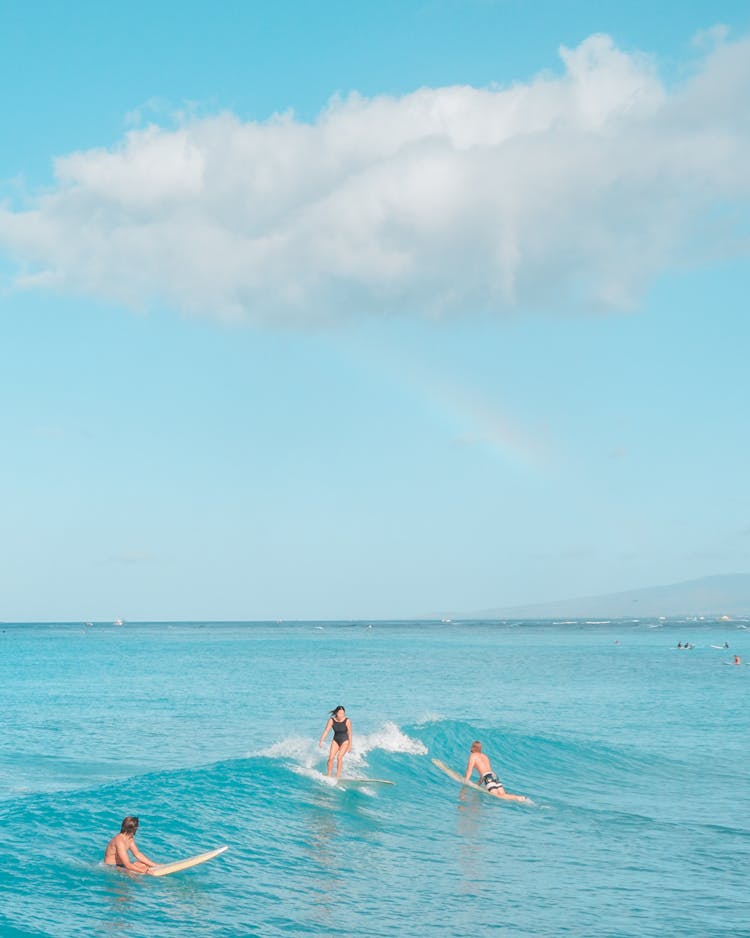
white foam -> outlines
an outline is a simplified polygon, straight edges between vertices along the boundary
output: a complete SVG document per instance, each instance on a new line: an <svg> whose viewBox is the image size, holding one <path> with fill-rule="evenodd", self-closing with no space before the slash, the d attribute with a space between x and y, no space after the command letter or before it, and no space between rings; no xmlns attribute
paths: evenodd
<svg viewBox="0 0 750 938"><path fill-rule="evenodd" d="M446 718L444 715L436 712L427 712L416 721L418 726L423 726L443 722Z"/></svg>
<svg viewBox="0 0 750 938"><path fill-rule="evenodd" d="M335 777L326 775L322 772L310 767L309 766L292 766L292 771L297 774L313 780L313 781L327 785L334 788L337 782Z"/></svg>
<svg viewBox="0 0 750 938"><path fill-rule="evenodd" d="M414 739L403 733L395 723L388 721L381 728L369 734L355 736L353 748L363 754L376 750L391 752L398 752L413 755L425 755L428 750L420 740Z"/></svg>
<svg viewBox="0 0 750 938"><path fill-rule="evenodd" d="M397 725L391 721L387 721L378 729L368 734L354 734L352 749L345 755L345 764L349 767L362 767L367 765L366 754L376 750L414 755L424 755L428 751L422 742L403 733ZM328 742L320 749L315 740L305 737L290 737L275 743L258 753L248 753L248 757L253 755L286 761L294 764L293 770L310 777L327 778L315 769L316 764L327 761L329 749Z"/></svg>
<svg viewBox="0 0 750 938"><path fill-rule="evenodd" d="M251 755L291 761L303 766L310 768L320 759L321 753L314 740L307 737L290 737L275 743L265 749Z"/></svg>

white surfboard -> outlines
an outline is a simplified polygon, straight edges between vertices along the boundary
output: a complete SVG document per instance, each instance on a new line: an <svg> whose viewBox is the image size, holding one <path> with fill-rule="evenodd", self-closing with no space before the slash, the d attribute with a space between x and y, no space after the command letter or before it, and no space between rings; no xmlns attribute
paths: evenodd
<svg viewBox="0 0 750 938"><path fill-rule="evenodd" d="M464 776L455 771L446 765L439 759L433 758L432 763L438 768L451 778L460 784L481 792L497 800L511 801L517 803L533 804L532 801L524 796L499 796L493 795L484 786L479 785L472 781L466 781ZM523 797L523 801L519 800Z"/></svg>
<svg viewBox="0 0 750 938"><path fill-rule="evenodd" d="M336 784L342 787L362 787L370 785L394 785L394 782L389 780L372 778L356 778L351 777L347 778L338 778Z"/></svg>
<svg viewBox="0 0 750 938"><path fill-rule="evenodd" d="M165 876L203 863L225 852L229 846L223 846L213 850L181 860L166 864L161 864L150 869L150 875L155 876Z"/></svg>

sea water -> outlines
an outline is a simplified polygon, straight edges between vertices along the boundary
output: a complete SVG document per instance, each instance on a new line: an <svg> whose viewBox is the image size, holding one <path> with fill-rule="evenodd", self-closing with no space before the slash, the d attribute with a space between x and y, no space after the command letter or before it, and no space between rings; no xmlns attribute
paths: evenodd
<svg viewBox="0 0 750 938"><path fill-rule="evenodd" d="M268 935L460 936L485 933L538 936L750 936L750 746L750 622L647 620L609 623L417 622L189 623L0 625L0 703L4 720L0 750L0 935L5 936L128 936L132 938ZM103 849L128 814L140 816L139 847L153 860L164 863L227 843L228 853L204 865L158 880L102 866ZM352 721L354 741L344 774L393 780L394 785L341 790L324 779L326 747L317 747L330 710L341 703ZM472 740L479 738L507 789L533 798L533 806L506 803L459 785L432 766L433 756L463 772Z"/></svg>

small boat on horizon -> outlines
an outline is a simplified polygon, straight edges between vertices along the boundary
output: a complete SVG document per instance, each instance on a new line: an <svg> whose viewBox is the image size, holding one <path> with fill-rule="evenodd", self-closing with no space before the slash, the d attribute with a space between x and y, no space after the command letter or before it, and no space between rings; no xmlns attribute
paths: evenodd
<svg viewBox="0 0 750 938"><path fill-rule="evenodd" d="M115 619L113 624L116 626L123 626L125 621L121 618L119 617Z"/></svg>

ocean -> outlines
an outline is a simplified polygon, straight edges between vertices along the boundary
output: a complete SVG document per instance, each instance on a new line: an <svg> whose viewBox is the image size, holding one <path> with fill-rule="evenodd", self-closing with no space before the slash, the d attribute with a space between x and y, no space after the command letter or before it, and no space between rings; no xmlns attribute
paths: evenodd
<svg viewBox="0 0 750 938"><path fill-rule="evenodd" d="M0 702L4 719L0 752L0 936L167 938L191 936L467 936L487 932L514 936L750 936L750 694L750 622L644 620L601 622L372 622L0 624ZM157 862L167 862L227 844L228 852L203 865L159 879L103 867L103 849L126 815L139 815L138 847ZM324 779L326 749L317 746L329 712L341 703L352 721L354 744L343 774L388 779L396 784L343 790ZM508 790L530 796L534 805L508 804L461 786L432 766L435 757L463 773L473 739L479 739Z"/></svg>

